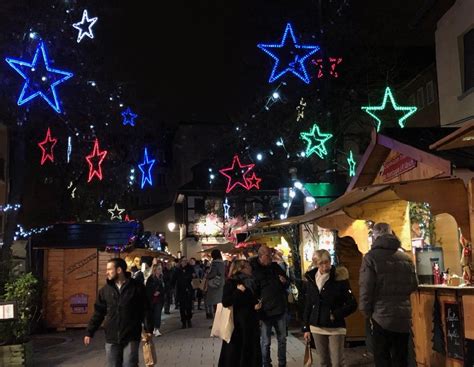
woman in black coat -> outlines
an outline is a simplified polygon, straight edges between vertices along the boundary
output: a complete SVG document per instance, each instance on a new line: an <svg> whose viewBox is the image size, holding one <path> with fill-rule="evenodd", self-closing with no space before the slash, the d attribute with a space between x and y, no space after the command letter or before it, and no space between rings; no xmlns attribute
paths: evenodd
<svg viewBox="0 0 474 367"><path fill-rule="evenodd" d="M344 366L344 343L346 332L345 318L357 310L357 303L352 293L348 279L348 272L346 268L341 266L337 267L331 265L331 258L329 252L325 250L317 250L313 258L313 264L317 267L306 273L307 288L303 318L305 331L304 338L309 342L312 332L316 346L316 352L319 358L321 366Z"/></svg>
<svg viewBox="0 0 474 367"><path fill-rule="evenodd" d="M260 345L260 333L258 311L261 307L261 304L254 294L254 289L251 265L245 260L236 260L231 269L229 278L226 282L224 288L222 302L224 307L233 307L233 313L234 329L229 343L223 342L218 367L261 367L262 361Z"/></svg>

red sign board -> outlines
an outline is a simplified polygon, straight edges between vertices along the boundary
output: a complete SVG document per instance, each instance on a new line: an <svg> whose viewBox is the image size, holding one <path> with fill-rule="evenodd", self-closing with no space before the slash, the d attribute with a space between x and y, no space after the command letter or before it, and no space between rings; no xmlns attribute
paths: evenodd
<svg viewBox="0 0 474 367"><path fill-rule="evenodd" d="M409 157L399 154L391 160L383 164L383 170L381 174L384 182L390 181L394 178L399 176L403 173L407 172L413 169L417 166L417 161Z"/></svg>

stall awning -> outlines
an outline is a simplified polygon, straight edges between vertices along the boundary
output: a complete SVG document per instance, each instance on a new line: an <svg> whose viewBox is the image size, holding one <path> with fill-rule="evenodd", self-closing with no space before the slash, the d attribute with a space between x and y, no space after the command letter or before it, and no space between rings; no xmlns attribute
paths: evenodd
<svg viewBox="0 0 474 367"><path fill-rule="evenodd" d="M466 123L461 127L455 131L429 146L431 150L448 150L453 149L470 147L474 146L474 120L470 120L472 121Z"/></svg>
<svg viewBox="0 0 474 367"><path fill-rule="evenodd" d="M107 246L120 246L127 245L134 235L138 233L140 226L139 222L131 221L133 222L101 223L62 223L53 225L50 229L45 232L33 236L31 241L34 248L55 248L59 249L72 248L104 248Z"/></svg>

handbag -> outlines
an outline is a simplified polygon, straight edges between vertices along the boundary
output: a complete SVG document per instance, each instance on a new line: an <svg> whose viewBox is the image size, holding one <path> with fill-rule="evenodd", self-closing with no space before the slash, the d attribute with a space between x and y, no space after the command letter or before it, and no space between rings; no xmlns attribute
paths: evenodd
<svg viewBox="0 0 474 367"><path fill-rule="evenodd" d="M212 327L211 333L211 337L217 337L228 343L230 342L232 334L234 329L233 314L233 307L223 307L222 303L218 303Z"/></svg>
<svg viewBox="0 0 474 367"><path fill-rule="evenodd" d="M193 289L201 289L201 286L202 280L198 278L194 278L193 280L192 278L191 284Z"/></svg>
<svg viewBox="0 0 474 367"><path fill-rule="evenodd" d="M311 349L310 342L307 342L306 344L304 358L304 367L308 367L312 366L313 362L312 352Z"/></svg>
<svg viewBox="0 0 474 367"><path fill-rule="evenodd" d="M218 288L220 287L222 283L222 279L220 275L217 275L213 278L208 280L208 287L211 288Z"/></svg>
<svg viewBox="0 0 474 367"><path fill-rule="evenodd" d="M156 352L154 346L154 345L151 340L145 341L146 340L142 335L143 346L142 346L144 362L146 366L153 366L155 365L157 360L156 356Z"/></svg>

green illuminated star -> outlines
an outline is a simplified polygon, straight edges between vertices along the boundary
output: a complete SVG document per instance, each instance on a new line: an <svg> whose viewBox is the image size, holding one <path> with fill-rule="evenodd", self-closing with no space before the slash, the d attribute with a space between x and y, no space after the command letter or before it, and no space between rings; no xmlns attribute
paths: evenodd
<svg viewBox="0 0 474 367"><path fill-rule="evenodd" d="M315 123L309 132L300 132L300 138L304 140L307 144L306 151L306 157L308 157L314 153L318 155L322 159L328 154L325 145L327 141L333 137L333 135L329 133L321 133L319 127Z"/></svg>
<svg viewBox="0 0 474 367"><path fill-rule="evenodd" d="M405 112L402 117L398 119L398 123L401 128L405 128L405 120L412 115L417 111L417 107L413 106L399 106L395 101L391 89L387 86L384 96L382 104L379 106L372 106L374 107L366 106L360 108L366 112L374 118L377 122L377 132L379 131L383 120L376 115L376 112L385 110L386 108L387 100L389 99L392 106L395 111L401 111Z"/></svg>
<svg viewBox="0 0 474 367"><path fill-rule="evenodd" d="M349 167L348 166L349 176L354 177L356 173L356 163L353 157L353 153L354 152L350 151L349 155L347 159L347 160Z"/></svg>

